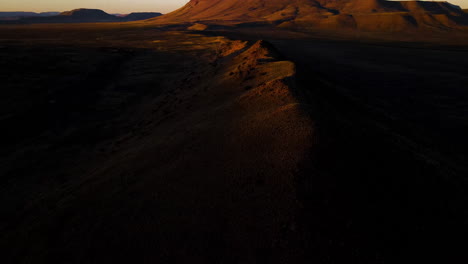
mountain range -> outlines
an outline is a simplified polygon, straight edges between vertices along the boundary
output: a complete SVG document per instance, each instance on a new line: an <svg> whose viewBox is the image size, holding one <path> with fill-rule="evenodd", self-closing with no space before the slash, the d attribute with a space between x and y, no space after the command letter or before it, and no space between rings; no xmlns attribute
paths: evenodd
<svg viewBox="0 0 468 264"><path fill-rule="evenodd" d="M88 9L80 8L82 9L77 9L60 13L56 12L37 13L25 12L3 12L3 15L0 15L0 20L7 21L10 23L22 23L26 24L41 23L75 23L98 22L119 22L143 20L163 15L160 13L152 12L132 13L127 15L115 16L98 9Z"/></svg>
<svg viewBox="0 0 468 264"><path fill-rule="evenodd" d="M43 12L39 13L33 12L25 12L19 11L21 12L0 12L0 21L3 20L18 20L25 17L43 17L59 15L61 13L59 12Z"/></svg>

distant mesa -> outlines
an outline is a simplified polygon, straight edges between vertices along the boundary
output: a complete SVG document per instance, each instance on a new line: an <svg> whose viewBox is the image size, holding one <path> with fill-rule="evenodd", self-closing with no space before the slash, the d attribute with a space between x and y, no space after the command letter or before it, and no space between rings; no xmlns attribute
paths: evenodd
<svg viewBox="0 0 468 264"><path fill-rule="evenodd" d="M29 12L16 12L24 15L20 16L16 16L16 19L3 19L3 23L19 23L23 24L46 23L81 23L104 22L121 22L143 20L157 17L162 15L161 13L151 12L137 13L133 13L126 15L120 15L118 16L109 14L100 9L90 9L80 8L82 9L77 9L60 13L55 12L53 13L40 13L44 15L29 15Z"/></svg>
<svg viewBox="0 0 468 264"><path fill-rule="evenodd" d="M64 16L83 17L94 17L92 16L99 17L106 16L110 16L112 15L108 14L102 10L96 9L89 9L82 8L78 9L75 9L70 11L66 11L59 14L60 16Z"/></svg>
<svg viewBox="0 0 468 264"><path fill-rule="evenodd" d="M273 0L266 1L262 0L192 0L183 7L171 13L151 20L157 23L191 22L196 23L235 23L239 24L257 22L267 23L279 27L284 27L348 29L352 28L367 31L395 31L418 30L439 30L443 31L466 28L468 24L468 15L459 7L446 2L410 1L362 0Z"/></svg>
<svg viewBox="0 0 468 264"><path fill-rule="evenodd" d="M76 10L67 11L60 13L59 16L54 17L54 18L58 18L62 17L68 19L70 18L74 20L93 21L108 21L117 20L118 18L103 11L98 9L74 9Z"/></svg>

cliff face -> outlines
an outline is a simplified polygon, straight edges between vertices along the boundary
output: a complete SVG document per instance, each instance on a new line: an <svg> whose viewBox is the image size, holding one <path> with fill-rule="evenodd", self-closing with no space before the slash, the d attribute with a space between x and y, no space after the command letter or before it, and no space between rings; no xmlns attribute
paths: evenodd
<svg viewBox="0 0 468 264"><path fill-rule="evenodd" d="M241 1L235 0L192 0L183 7L169 14L153 20L159 22L221 21L255 22L262 21L267 21L279 26L286 27L296 26L303 27L336 28L353 28L372 31L395 31L420 29L425 30L447 30L456 29L468 25L468 16L458 7L446 2L401 1L369 0L295 0L291 1L283 0L245 0Z"/></svg>

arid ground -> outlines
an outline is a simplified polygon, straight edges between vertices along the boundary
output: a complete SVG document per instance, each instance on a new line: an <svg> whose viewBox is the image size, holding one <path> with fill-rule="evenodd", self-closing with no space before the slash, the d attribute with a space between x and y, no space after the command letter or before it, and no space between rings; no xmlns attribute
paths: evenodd
<svg viewBox="0 0 468 264"><path fill-rule="evenodd" d="M207 30L203 25L177 25L163 26L142 23L0 26L0 203L0 245L3 263L394 263L436 260L445 263L463 260L467 245L468 225L468 151L468 48L465 33L409 34L344 33L243 27L221 27Z"/></svg>

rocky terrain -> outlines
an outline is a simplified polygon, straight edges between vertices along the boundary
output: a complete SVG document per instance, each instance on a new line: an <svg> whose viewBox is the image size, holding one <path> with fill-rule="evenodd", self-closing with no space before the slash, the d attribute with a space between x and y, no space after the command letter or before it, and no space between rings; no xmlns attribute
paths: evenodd
<svg viewBox="0 0 468 264"><path fill-rule="evenodd" d="M49 43L2 46L2 56L9 54L3 65L16 65L2 76L5 93L2 113L3 133L3 150L1 174L5 182L2 189L2 247L12 248L6 259L15 260L94 262L108 260L157 260L172 259L179 262L190 258L201 262L237 256L247 260L257 258L256 248L265 248L265 254L274 248L276 253L263 256L293 259L303 256L287 246L290 237L297 236L298 223L296 217L299 207L294 176L313 141L314 129L299 92L294 89L295 68L293 63L281 59L273 46L262 41L234 41L221 37L207 37L176 33L150 33L147 40L127 41L119 48L106 47L106 42L93 44L88 47L55 47L51 53ZM105 241L118 234L135 238L130 249L118 238L110 248ZM30 68L35 58L48 59L50 66L37 71ZM24 243L27 238L41 241L34 244ZM177 247L187 247L183 252L172 252ZM26 75L18 74L18 68L24 68ZM76 244L88 245L77 251ZM192 248L200 238L205 242ZM158 207L157 215L147 214ZM31 87L26 84L38 79ZM22 57L21 64L13 64ZM158 238L154 245L151 238ZM132 228L125 227L131 222Z"/></svg>
<svg viewBox="0 0 468 264"><path fill-rule="evenodd" d="M287 28L294 28L353 29L368 31L386 31L390 32L422 30L437 31L443 31L457 29L465 29L468 24L468 16L458 7L445 2L403 1L367 0L341 0L337 1L323 0L296 0L292 1L276 0L265 1L257 0L238 1L234 0L192 0L184 7L154 21L158 23L197 21L213 24L219 23L224 24L228 22L240 24L245 23L271 23L278 27Z"/></svg>

